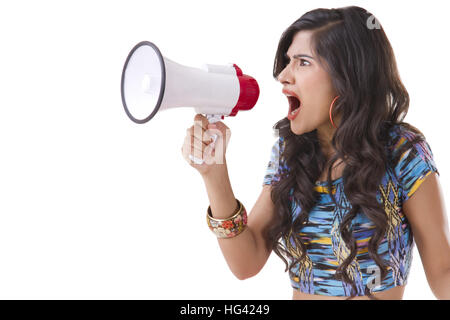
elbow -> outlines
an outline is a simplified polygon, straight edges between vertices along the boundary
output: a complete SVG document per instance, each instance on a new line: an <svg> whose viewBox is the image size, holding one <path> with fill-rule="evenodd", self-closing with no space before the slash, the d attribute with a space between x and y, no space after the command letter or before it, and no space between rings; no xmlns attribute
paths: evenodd
<svg viewBox="0 0 450 320"><path fill-rule="evenodd" d="M432 277L428 280L430 288L435 296L438 300L446 300L450 299L450 269L446 269L445 271L438 274L438 276Z"/></svg>
<svg viewBox="0 0 450 320"><path fill-rule="evenodd" d="M241 275L235 275L238 280L245 280L252 277L251 275L243 275L239 274Z"/></svg>
<svg viewBox="0 0 450 320"><path fill-rule="evenodd" d="M240 280L245 280L249 278L253 277L253 275L243 274L236 275L235 273L236 278Z"/></svg>
<svg viewBox="0 0 450 320"><path fill-rule="evenodd" d="M243 272L233 272L237 279L241 280L245 280L255 276L258 272L250 271L247 271Z"/></svg>

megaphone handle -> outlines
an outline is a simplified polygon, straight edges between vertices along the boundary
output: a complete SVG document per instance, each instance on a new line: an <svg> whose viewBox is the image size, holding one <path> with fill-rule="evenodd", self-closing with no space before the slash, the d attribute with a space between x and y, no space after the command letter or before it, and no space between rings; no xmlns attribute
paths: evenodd
<svg viewBox="0 0 450 320"><path fill-rule="evenodd" d="M222 119L222 115L207 114L206 116L209 122L210 123L214 123L220 121ZM215 143L217 138L217 134L214 134L211 136L213 140L213 143Z"/></svg>
<svg viewBox="0 0 450 320"><path fill-rule="evenodd" d="M208 119L209 123L214 123L220 121L222 119L222 115L206 114L206 118Z"/></svg>
<svg viewBox="0 0 450 320"><path fill-rule="evenodd" d="M208 120L209 123L214 123L220 121L222 117L222 115L218 115L208 114L206 116ZM198 164L202 164L204 161L201 159L199 159L191 155L189 155L189 157L194 163ZM210 137L214 140L213 141L212 143L215 143L218 136L216 135L218 134L214 134Z"/></svg>

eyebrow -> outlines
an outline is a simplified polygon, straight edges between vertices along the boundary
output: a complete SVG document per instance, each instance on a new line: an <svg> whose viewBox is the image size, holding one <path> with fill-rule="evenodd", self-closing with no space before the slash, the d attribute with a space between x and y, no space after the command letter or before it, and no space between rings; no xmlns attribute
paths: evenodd
<svg viewBox="0 0 450 320"><path fill-rule="evenodd" d="M308 55L304 54L297 54L293 56L294 60L296 58L302 57L306 57L314 60L314 58ZM288 55L287 54L286 52L284 55L285 58L290 59Z"/></svg>

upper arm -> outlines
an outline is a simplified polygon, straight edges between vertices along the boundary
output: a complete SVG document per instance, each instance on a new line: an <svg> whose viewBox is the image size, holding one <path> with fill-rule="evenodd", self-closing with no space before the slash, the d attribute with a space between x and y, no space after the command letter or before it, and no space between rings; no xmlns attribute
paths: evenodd
<svg viewBox="0 0 450 320"><path fill-rule="evenodd" d="M256 274L261 270L267 261L269 257L272 250L269 250L266 245L266 240L264 237L263 232L265 229L271 222L274 217L274 205L271 199L271 191L272 187L269 185L264 185L262 190L254 206L248 215L247 225L251 229L255 239L258 263L257 264L257 271L254 273Z"/></svg>
<svg viewBox="0 0 450 320"><path fill-rule="evenodd" d="M438 178L439 172L436 166L430 146L425 139L422 142L415 144L402 155L396 167L396 172L399 178L401 190L402 209L410 224L412 231L422 262L429 283L431 288L441 274L450 268L450 237L447 218L442 190Z"/></svg>
<svg viewBox="0 0 450 320"><path fill-rule="evenodd" d="M403 205L403 211L410 223L414 237L428 281L431 287L439 280L439 276L450 268L450 235L442 190L439 181L438 176L435 172L431 172L423 181L413 194Z"/></svg>
<svg viewBox="0 0 450 320"><path fill-rule="evenodd" d="M257 252L257 269L254 274L256 274L261 270L267 261L272 250L267 248L267 241L264 237L264 230L268 227L275 217L275 210L273 202L271 198L272 183L279 180L278 172L280 167L279 158L280 160L280 142L282 138L279 138L273 145L271 150L270 159L267 166L262 185L262 190L254 206L248 215L248 219L247 223L251 230L254 236Z"/></svg>

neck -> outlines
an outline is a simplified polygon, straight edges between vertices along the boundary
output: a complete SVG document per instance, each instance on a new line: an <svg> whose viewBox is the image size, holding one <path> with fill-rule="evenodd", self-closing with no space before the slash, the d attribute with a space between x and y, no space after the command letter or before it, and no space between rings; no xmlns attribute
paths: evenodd
<svg viewBox="0 0 450 320"><path fill-rule="evenodd" d="M319 144L322 150L322 152L326 157L328 159L335 153L334 149L331 144L332 137L333 137L335 131L334 127L333 129L327 128L329 129L320 129L320 127L317 131L318 138L319 140Z"/></svg>
<svg viewBox="0 0 450 320"><path fill-rule="evenodd" d="M333 147L332 146L331 141L336 131L336 127L335 129L329 120L326 123L321 126L317 128L317 133L320 145L323 153L326 157L326 159L330 159L335 153L335 151ZM340 117L335 117L337 118L333 120L336 126L339 126L340 122Z"/></svg>

